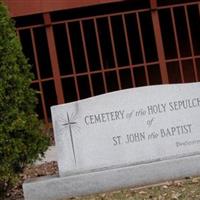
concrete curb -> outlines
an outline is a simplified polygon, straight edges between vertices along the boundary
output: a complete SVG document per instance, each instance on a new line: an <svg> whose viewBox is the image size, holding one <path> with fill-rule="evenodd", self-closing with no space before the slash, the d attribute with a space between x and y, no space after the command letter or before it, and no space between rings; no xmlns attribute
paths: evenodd
<svg viewBox="0 0 200 200"><path fill-rule="evenodd" d="M47 162L57 161L57 155L56 146L49 146L48 150L45 152L45 154L44 158L40 159L42 160L38 160L33 164L35 165L39 165L43 164Z"/></svg>
<svg viewBox="0 0 200 200"><path fill-rule="evenodd" d="M179 178L183 178L189 176L200 175L200 155L195 155L197 156L193 156L176 159L145 164L133 166L117 168L116 169L100 171L91 173L87 173L78 175L74 175L63 177L44 177L35 179L24 183L23 186L25 200L56 200L95 193L110 191L118 189L131 187L142 186L162 182L169 180L174 180Z"/></svg>

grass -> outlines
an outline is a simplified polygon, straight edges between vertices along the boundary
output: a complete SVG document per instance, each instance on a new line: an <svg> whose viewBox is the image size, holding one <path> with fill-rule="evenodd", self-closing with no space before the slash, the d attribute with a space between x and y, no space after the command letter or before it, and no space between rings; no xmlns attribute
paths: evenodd
<svg viewBox="0 0 200 200"><path fill-rule="evenodd" d="M200 177L194 177L192 178L187 178L182 180L174 181L167 182L159 185L149 186L150 187L136 188L138 189L133 188L117 191L99 194L82 197L71 198L71 199L78 200L200 200Z"/></svg>

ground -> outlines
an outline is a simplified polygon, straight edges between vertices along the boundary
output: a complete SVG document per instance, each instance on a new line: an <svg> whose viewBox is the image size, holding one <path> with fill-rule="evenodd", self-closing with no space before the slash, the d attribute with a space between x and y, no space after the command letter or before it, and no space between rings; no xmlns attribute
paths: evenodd
<svg viewBox="0 0 200 200"><path fill-rule="evenodd" d="M84 197L75 197L70 199L77 200L200 200L200 177L186 177L185 179L167 182L156 185L140 188L133 188L122 190L93 195L88 196ZM41 176L48 175L58 174L57 162L50 162L52 163L47 163L37 166L31 166L26 168L23 174L20 175L21 180L18 185L9 192L7 200L23 200L23 194L21 185L23 181L32 177L37 177Z"/></svg>
<svg viewBox="0 0 200 200"><path fill-rule="evenodd" d="M24 198L23 199L22 183L26 180L30 179L31 178L43 176L53 175L54 174L58 174L58 170L57 163L55 162L49 162L51 163L47 163L36 166L30 166L25 169L23 174L20 175L20 180L16 187L15 187L6 195L9 196L5 199L8 200L23 200ZM0 199L1 200L1 197Z"/></svg>

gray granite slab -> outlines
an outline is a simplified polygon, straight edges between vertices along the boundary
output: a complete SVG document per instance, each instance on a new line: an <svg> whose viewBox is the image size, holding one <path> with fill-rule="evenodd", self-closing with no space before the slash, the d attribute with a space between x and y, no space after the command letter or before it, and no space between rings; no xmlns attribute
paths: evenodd
<svg viewBox="0 0 200 200"><path fill-rule="evenodd" d="M63 177L45 177L29 181L23 184L24 195L26 200L61 200L61 199L102 192L116 190L116 189L133 187L140 186L157 183L169 180L174 180L179 178L183 178L189 176L200 175L200 156L198 155L194 156L185 157L177 159L173 159L145 164L138 165L132 166L127 166L122 168L118 168L95 172L69 176Z"/></svg>
<svg viewBox="0 0 200 200"><path fill-rule="evenodd" d="M108 168L154 162L161 160L166 160L172 158L177 158L193 154L200 154L200 83L192 83L189 84L162 85L129 89L106 94L71 103L52 107L52 115L54 131L58 156L58 163L60 176L63 176Z"/></svg>

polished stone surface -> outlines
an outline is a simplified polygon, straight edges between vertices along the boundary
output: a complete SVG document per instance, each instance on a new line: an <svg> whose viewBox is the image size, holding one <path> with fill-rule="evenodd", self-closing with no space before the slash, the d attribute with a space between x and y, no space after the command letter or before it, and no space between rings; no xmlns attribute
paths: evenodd
<svg viewBox="0 0 200 200"><path fill-rule="evenodd" d="M52 107L52 114L54 131L58 156L58 163L60 176L64 176L76 173L83 173L95 170L101 170L105 168L123 167L123 166L147 163L193 155L200 154L200 83L164 85L136 88L128 89L102 95L71 103Z"/></svg>

